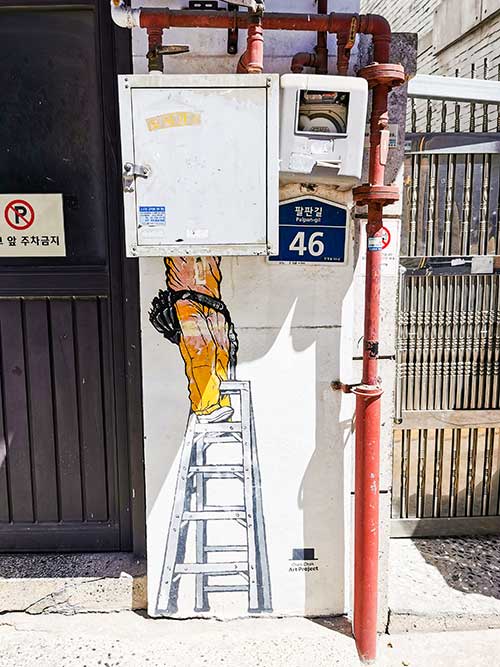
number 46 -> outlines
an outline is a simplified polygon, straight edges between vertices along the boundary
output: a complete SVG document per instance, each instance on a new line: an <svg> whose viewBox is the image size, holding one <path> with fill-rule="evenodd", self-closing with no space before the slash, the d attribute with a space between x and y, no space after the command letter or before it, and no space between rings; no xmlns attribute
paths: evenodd
<svg viewBox="0 0 500 667"><path fill-rule="evenodd" d="M316 232L312 233L308 240L307 248L305 244L305 231L300 231L295 236L289 246L290 251L298 252L301 257L307 252L313 257L317 257L323 254L325 248L323 241L319 240L325 234L322 232Z"/></svg>

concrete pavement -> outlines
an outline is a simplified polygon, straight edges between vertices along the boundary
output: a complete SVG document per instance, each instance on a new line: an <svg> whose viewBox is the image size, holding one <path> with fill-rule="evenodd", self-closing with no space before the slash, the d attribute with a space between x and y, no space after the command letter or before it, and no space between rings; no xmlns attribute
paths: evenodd
<svg viewBox="0 0 500 667"><path fill-rule="evenodd" d="M389 632L417 631L432 632L444 630L463 630L500 628L500 537L477 537L461 538L448 538L416 539L393 539L390 544L389 605L390 611Z"/></svg>
<svg viewBox="0 0 500 667"><path fill-rule="evenodd" d="M91 613L68 616L57 614L30 615L21 613L11 613L0 615L0 667L98 667L158 667L162 666L191 667L218 665L229 667L324 667L328 666L355 667L359 664L347 621L340 619L317 622L301 618L279 619L246 619L224 622L219 621L150 619L133 612L101 614ZM482 667L493 663L500 640L500 630L386 635L380 638L378 665L385 667Z"/></svg>

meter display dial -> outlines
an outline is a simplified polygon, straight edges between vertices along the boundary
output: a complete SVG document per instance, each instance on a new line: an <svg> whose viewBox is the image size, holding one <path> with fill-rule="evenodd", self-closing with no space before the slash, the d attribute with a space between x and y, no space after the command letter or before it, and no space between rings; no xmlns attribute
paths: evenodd
<svg viewBox="0 0 500 667"><path fill-rule="evenodd" d="M300 90L299 94L296 127L296 132L306 134L339 135L345 135L347 131L347 124L349 101L349 93L345 92Z"/></svg>

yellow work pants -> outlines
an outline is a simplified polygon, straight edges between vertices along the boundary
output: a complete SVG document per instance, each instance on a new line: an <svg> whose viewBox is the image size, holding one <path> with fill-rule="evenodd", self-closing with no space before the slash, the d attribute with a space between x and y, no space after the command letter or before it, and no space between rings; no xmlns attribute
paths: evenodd
<svg viewBox="0 0 500 667"><path fill-rule="evenodd" d="M222 406L230 406L229 396L220 397L220 383L228 379L229 351L229 344L226 320L222 314L210 308L189 300L178 300L175 306L181 329L180 351L185 363L185 369L189 384L189 394L193 411L198 414L209 414Z"/></svg>

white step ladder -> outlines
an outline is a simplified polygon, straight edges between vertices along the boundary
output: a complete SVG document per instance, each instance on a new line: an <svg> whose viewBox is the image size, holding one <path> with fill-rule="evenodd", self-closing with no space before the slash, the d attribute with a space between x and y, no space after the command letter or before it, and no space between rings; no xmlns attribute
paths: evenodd
<svg viewBox="0 0 500 667"><path fill-rule="evenodd" d="M221 396L229 396L234 410L232 421L216 423L200 423L194 413L190 414L182 447L180 463L156 608L157 613L176 613L180 579L184 575L195 575L195 612L209 611L209 593L248 592L248 612L272 612L271 592L262 502L261 485L257 453L255 429L249 382L231 380L221 383ZM243 505L208 505L206 501L206 480L213 479L240 479L243 485ZM214 521L236 522L245 528L246 539L244 544L221 544L211 545L207 543L207 523ZM221 444L237 446L241 453L241 464L207 464L207 450ZM186 542L190 527L194 522L196 563L185 562ZM210 578L237 574L242 582L223 585L210 583ZM213 562L208 555L215 553L233 554L232 559Z"/></svg>

